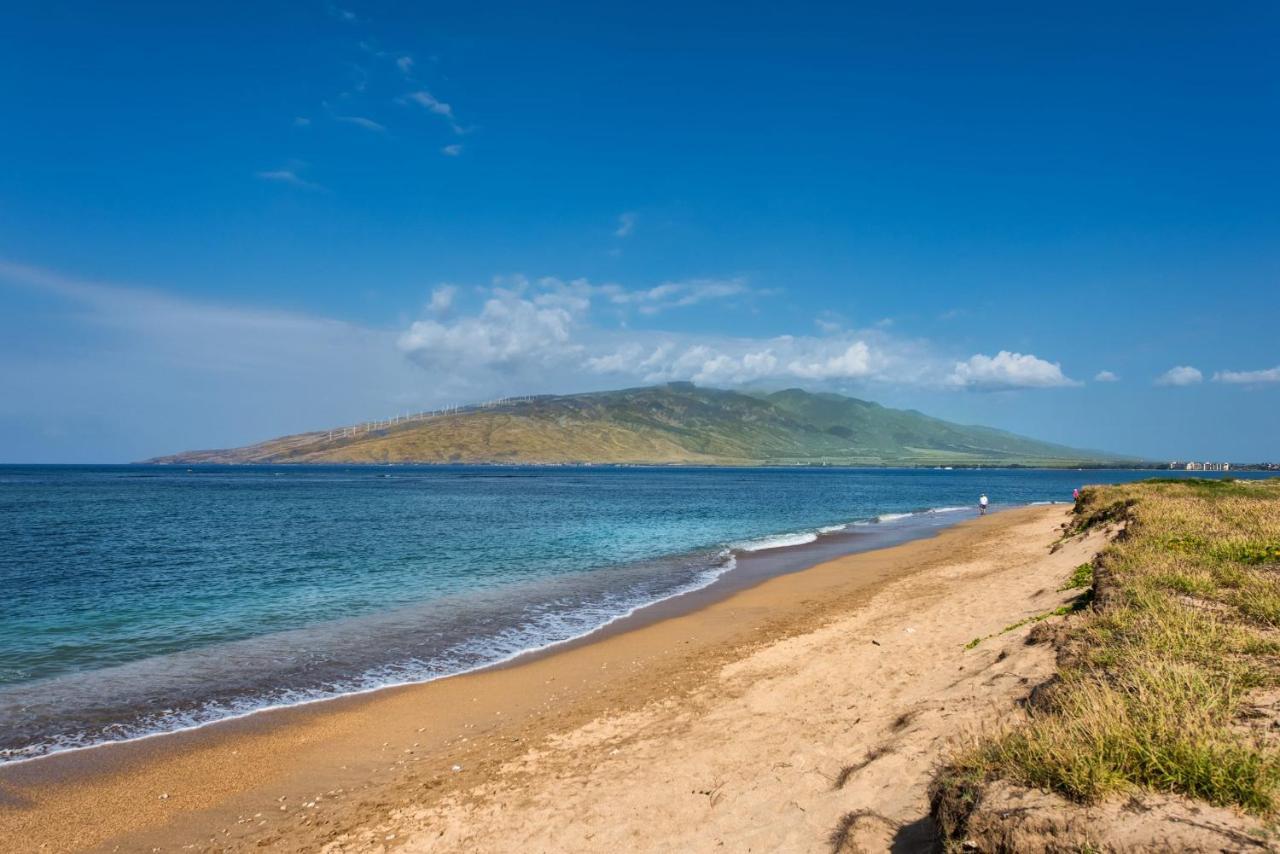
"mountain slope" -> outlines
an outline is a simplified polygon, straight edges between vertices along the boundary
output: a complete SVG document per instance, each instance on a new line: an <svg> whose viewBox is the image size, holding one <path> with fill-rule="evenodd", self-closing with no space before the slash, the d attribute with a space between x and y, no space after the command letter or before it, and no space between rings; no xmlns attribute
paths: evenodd
<svg viewBox="0 0 1280 854"><path fill-rule="evenodd" d="M674 384L577 395L533 397L405 420L289 436L238 449L187 452L150 461L161 463L321 463L452 462L485 463L821 464L868 465L1015 464L1076 465L1115 457L1046 443L989 428L957 425L912 411L891 409L859 399L794 389L768 394L755 394Z"/></svg>

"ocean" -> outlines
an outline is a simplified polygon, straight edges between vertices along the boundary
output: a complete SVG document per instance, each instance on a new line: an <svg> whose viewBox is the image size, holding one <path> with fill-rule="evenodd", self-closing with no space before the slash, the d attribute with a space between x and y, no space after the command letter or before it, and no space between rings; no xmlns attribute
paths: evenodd
<svg viewBox="0 0 1280 854"><path fill-rule="evenodd" d="M994 509L1045 501L1069 501L1074 486L1150 476L1133 471L456 467L298 467L0 466L0 763L192 727L248 713L460 673L586 635L649 604L713 585L729 585L806 566L830 556L925 535L971 515L979 493L988 493Z"/></svg>

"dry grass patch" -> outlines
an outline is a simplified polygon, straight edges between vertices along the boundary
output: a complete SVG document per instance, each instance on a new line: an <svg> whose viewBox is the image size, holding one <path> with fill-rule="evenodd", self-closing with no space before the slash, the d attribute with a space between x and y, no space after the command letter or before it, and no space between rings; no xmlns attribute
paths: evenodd
<svg viewBox="0 0 1280 854"><path fill-rule="evenodd" d="M880 745L867 750L863 759L858 762L846 765L839 771L833 783L833 789L839 790L845 786L853 775L865 768L878 759L893 752L893 747L886 745Z"/></svg>
<svg viewBox="0 0 1280 854"><path fill-rule="evenodd" d="M1280 805L1280 747L1274 734L1251 732L1237 725L1251 709L1249 694L1280 684L1280 650L1274 630L1280 623L1280 482L1157 481L1086 489L1076 509L1067 537L1100 525L1124 524L1123 533L1092 564L1079 567L1062 589L1088 586L1093 606L1076 616L1062 633L1061 670L1050 690L1038 692L1025 724L974 741L939 772L933 787L934 815L944 833L957 840L984 784L999 779L1055 792L1086 804L1117 793L1167 792L1274 818Z"/></svg>

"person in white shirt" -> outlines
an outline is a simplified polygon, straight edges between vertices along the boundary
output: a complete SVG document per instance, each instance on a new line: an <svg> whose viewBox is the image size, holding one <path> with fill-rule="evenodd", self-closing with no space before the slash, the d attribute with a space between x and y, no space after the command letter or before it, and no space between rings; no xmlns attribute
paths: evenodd
<svg viewBox="0 0 1280 854"><path fill-rule="evenodd" d="M985 515L989 503L987 495L985 493L980 496L978 504L980 515Z"/></svg>

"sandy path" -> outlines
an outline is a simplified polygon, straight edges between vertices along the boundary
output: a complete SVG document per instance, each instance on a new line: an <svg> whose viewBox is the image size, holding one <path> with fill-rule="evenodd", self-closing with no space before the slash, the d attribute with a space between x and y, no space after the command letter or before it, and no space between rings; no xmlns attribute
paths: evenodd
<svg viewBox="0 0 1280 854"><path fill-rule="evenodd" d="M552 738L504 765L490 781L446 795L435 802L390 810L328 844L327 851L403 850L408 851L830 851L838 837L863 850L914 849L931 838L926 791L931 769L949 740L1016 713L1017 701L1053 670L1052 650L1024 644L1030 625L987 639L970 651L966 643L1069 601L1071 594L1057 591L1073 567L1090 559L1103 543L1096 537L1048 553L1064 516L1060 508L1032 512L949 555L936 555L921 571L881 587L868 604L803 634L765 643L722 668L691 694L600 717Z"/></svg>

